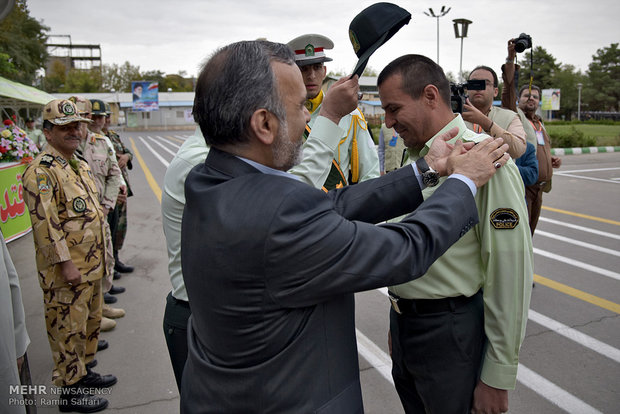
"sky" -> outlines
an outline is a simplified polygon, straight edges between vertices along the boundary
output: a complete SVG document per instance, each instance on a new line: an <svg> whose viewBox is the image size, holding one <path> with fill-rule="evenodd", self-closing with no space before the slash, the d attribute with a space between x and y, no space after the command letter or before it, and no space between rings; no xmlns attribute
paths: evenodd
<svg viewBox="0 0 620 414"><path fill-rule="evenodd" d="M236 41L261 38L284 43L302 34L319 33L331 38L336 46L325 53L334 60L328 64L328 71L351 72L357 60L348 36L348 26L355 16L376 1L354 0L307 1L279 0L111 0L100 2L81 0L27 0L30 15L50 27L49 35L70 35L74 44L101 44L103 64L130 62L142 71L159 70L169 74L185 71L188 75L197 76L201 65L217 48ZM562 64L570 64L584 72L598 49L620 42L620 26L617 21L620 11L620 0L581 1L573 0L521 0L423 1L392 1L412 13L412 20L370 58L369 66L378 72L395 58L408 53L422 54L437 61L437 19L422 14L430 7L437 13L441 6L451 7L449 13L439 19L439 63L446 72L459 73L461 40L455 38L452 19L463 18L471 20L468 37L463 40L463 70L470 70L481 63L499 71L507 55L507 41L523 32L532 36L534 46L542 46Z"/></svg>

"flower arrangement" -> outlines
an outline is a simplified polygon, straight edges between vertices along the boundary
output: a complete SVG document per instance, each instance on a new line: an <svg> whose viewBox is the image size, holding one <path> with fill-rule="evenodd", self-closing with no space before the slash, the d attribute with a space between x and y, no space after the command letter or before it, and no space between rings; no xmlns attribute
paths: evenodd
<svg viewBox="0 0 620 414"><path fill-rule="evenodd" d="M36 145L31 139L27 137L26 133L9 120L5 120L3 124L0 127L0 162L4 162L17 161L23 163L27 163L33 160L33 159L39 151Z"/></svg>

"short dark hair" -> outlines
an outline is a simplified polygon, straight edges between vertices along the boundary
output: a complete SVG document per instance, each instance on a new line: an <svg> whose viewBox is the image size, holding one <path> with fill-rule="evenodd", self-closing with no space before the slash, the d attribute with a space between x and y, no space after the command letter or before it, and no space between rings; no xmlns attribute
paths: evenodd
<svg viewBox="0 0 620 414"><path fill-rule="evenodd" d="M203 134L207 145L222 145L247 142L249 138L248 132L251 116L257 109L264 108L273 113L281 121L285 121L285 112L271 65L274 61L295 65L293 52L283 44L260 40L256 41L243 41L231 44L216 51L203 67L198 77L193 108L193 115Z"/></svg>
<svg viewBox="0 0 620 414"><path fill-rule="evenodd" d="M530 87L529 84L523 86L519 89L518 98L520 98L522 94L522 92ZM539 99L542 99L542 95L541 90L538 86L534 85L532 85L531 88L533 90L537 90L539 94Z"/></svg>
<svg viewBox="0 0 620 414"><path fill-rule="evenodd" d="M493 69L489 67L484 65L481 65L476 67L469 73L468 79L470 78L472 73L477 70L485 70L491 73L493 78L493 85L496 89L498 86L498 77L496 73Z"/></svg>
<svg viewBox="0 0 620 414"><path fill-rule="evenodd" d="M378 87L390 77L397 74L402 76L402 82L401 89L414 99L418 99L422 96L424 89L428 84L433 85L437 88L442 99L446 105L450 106L450 96L451 98L450 84L441 67L436 63L430 59L424 56L415 54L410 54L399 57L387 65L381 72L378 78Z"/></svg>

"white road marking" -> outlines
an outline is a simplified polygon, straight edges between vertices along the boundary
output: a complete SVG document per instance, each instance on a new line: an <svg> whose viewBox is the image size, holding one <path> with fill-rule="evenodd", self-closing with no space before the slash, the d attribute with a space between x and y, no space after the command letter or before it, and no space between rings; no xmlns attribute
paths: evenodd
<svg viewBox="0 0 620 414"><path fill-rule="evenodd" d="M606 357L620 363L620 350L598 340L550 318L531 309L529 311L529 319L538 324L581 345Z"/></svg>
<svg viewBox="0 0 620 414"><path fill-rule="evenodd" d="M551 238L571 244L603 253L620 257L620 251L614 250L588 243L576 240L566 237L543 231L537 230L535 233L535 235Z"/></svg>
<svg viewBox="0 0 620 414"><path fill-rule="evenodd" d="M558 386L540 375L521 364L519 364L517 375L517 380L525 386L543 397L560 408L570 413L591 414L599 414L601 412Z"/></svg>
<svg viewBox="0 0 620 414"><path fill-rule="evenodd" d="M138 137L141 141L158 160L167 168L169 166L169 162L167 161L157 152L148 144L144 138L140 136L141 137Z"/></svg>
<svg viewBox="0 0 620 414"><path fill-rule="evenodd" d="M177 148L178 150L180 147L180 145L174 143L165 137L160 136L156 136L153 138L156 138L165 143L172 146Z"/></svg>
<svg viewBox="0 0 620 414"><path fill-rule="evenodd" d="M586 227L572 224L563 222L558 220L551 219L543 217L540 217L539 220L540 221L546 222L566 227L582 231L587 232L601 236L615 239L620 240L620 235L615 234L601 231L599 230L593 229ZM537 232L534 234L538 234L538 230Z"/></svg>
<svg viewBox="0 0 620 414"><path fill-rule="evenodd" d="M148 136L149 139L174 157L176 154L177 153L173 151L168 148L150 136Z"/></svg>
<svg viewBox="0 0 620 414"><path fill-rule="evenodd" d="M559 255L546 251L537 248L533 248L534 253L552 259L595 273L605 276L609 277L616 280L620 280L620 274L612 271L588 264L583 262Z"/></svg>

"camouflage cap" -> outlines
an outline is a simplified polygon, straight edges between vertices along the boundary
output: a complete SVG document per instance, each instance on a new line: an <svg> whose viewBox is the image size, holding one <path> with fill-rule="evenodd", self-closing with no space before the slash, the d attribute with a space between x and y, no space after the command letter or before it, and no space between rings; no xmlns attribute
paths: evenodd
<svg viewBox="0 0 620 414"><path fill-rule="evenodd" d="M46 104L43 111L43 120L48 121L55 125L65 125L74 122L92 122L92 121L79 115L77 107L72 101L63 99L55 99Z"/></svg>
<svg viewBox="0 0 620 414"><path fill-rule="evenodd" d="M91 113L92 111L92 106L91 101L87 99L82 96L75 95L70 97L69 100L73 102L76 106L80 115L87 115Z"/></svg>

